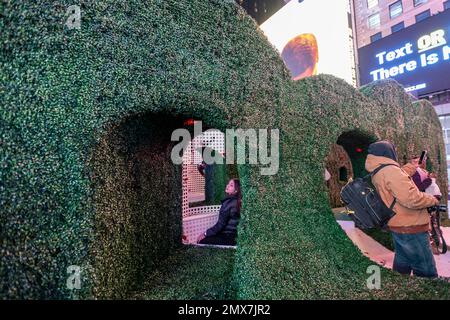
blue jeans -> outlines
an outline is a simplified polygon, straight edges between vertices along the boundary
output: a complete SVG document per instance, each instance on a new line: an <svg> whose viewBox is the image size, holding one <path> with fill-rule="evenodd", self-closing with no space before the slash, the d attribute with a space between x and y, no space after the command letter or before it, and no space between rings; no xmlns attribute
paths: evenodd
<svg viewBox="0 0 450 320"><path fill-rule="evenodd" d="M395 248L395 255L393 267L394 270L400 273L410 275L412 270L414 275L421 277L433 278L438 276L435 263L429 240L429 234L425 232L413 234L401 234L392 232Z"/></svg>

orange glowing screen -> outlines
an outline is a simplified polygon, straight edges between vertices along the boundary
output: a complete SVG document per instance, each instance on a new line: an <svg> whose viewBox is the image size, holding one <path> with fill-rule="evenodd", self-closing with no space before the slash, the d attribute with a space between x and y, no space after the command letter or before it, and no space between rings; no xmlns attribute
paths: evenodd
<svg viewBox="0 0 450 320"><path fill-rule="evenodd" d="M317 74L317 64L319 60L318 46L316 38L312 33L305 33L297 36L290 40L283 48L281 55L287 67L291 72L293 80L297 80Z"/></svg>

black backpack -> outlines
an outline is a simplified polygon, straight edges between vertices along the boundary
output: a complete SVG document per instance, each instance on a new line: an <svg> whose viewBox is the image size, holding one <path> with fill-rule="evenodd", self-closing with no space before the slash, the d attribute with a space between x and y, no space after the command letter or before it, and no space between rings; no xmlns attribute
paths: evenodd
<svg viewBox="0 0 450 320"><path fill-rule="evenodd" d="M341 198L347 209L347 212L355 223L355 227L360 229L383 228L387 225L387 223L396 213L392 210L396 202L395 197L390 207L386 206L380 196L371 182L371 178L386 166L395 165L393 164L383 164L376 168L374 171L362 178L357 178L352 181L350 181L341 189Z"/></svg>

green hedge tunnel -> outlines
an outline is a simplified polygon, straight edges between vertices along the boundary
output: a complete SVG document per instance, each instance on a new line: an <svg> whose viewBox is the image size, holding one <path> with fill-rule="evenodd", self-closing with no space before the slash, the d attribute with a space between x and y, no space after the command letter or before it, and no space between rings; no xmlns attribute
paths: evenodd
<svg viewBox="0 0 450 320"><path fill-rule="evenodd" d="M444 146L439 122L431 105L423 101L413 103L398 84L388 81L367 86L359 91L331 76L323 75L292 83L283 62L252 19L233 0L154 1L81 1L81 29L69 30L65 25L69 0L51 3L19 1L3 3L1 20L3 52L0 64L4 106L1 110L1 235L0 296L8 298L123 298L141 282L146 273L180 246L181 218L181 169L171 164L168 157L171 149L170 133L188 118L202 120L205 126L222 130L229 128L280 128L280 170L276 176L260 176L258 166L240 165L238 169L243 189L243 207L233 275L236 298L257 299L369 298L449 298L448 283L403 277L384 269L382 290L367 290L367 267L373 263L364 257L345 235L332 216L323 180L324 160L332 145L339 141L351 151L352 137L365 140L375 138L393 140L401 155L408 155L427 146L442 187L447 188ZM82 290L71 291L66 288L67 268L72 264L83 269ZM361 170L362 160L352 156L354 171Z"/></svg>

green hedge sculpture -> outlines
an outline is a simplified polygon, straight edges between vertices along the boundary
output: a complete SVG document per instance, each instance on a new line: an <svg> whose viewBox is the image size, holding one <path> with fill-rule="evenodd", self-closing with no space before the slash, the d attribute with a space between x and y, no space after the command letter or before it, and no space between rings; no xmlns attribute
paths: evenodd
<svg viewBox="0 0 450 320"><path fill-rule="evenodd" d="M181 246L181 168L170 163L171 133L188 118L200 119L208 128L280 128L280 170L276 176L260 176L258 166L240 165L238 170L243 190L243 209L233 273L235 298L256 299L449 298L449 285L445 282L402 277L387 270L382 270L382 287L379 291L366 289L367 267L374 264L363 256L338 226L331 213L323 177L325 159L331 146L340 140L351 157L352 143L366 144L375 139L390 139L396 144L402 157L427 147L444 191L447 187L444 146L439 122L431 105L423 101L413 103L397 83L388 81L367 86L358 91L341 80L324 74L294 83L278 54L254 22L233 0L80 1L81 19L80 29L69 29L66 23L73 13L66 10L74 3L66 0L52 2L19 0L1 3L0 37L3 47L0 64L2 106L0 110L0 206L0 298L54 299L127 298L130 291L138 290L146 275ZM67 285L70 266L81 267L81 290L70 290ZM355 174L363 172L363 157L352 156Z"/></svg>

